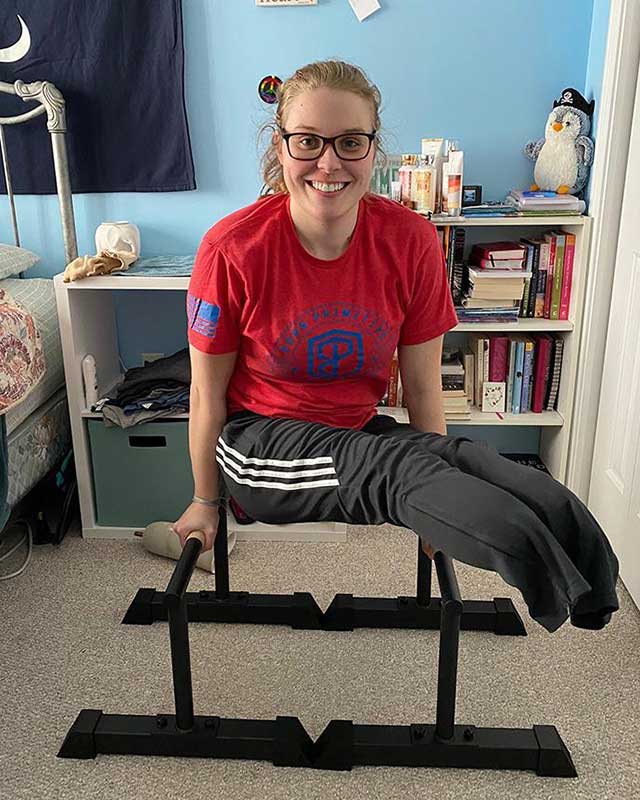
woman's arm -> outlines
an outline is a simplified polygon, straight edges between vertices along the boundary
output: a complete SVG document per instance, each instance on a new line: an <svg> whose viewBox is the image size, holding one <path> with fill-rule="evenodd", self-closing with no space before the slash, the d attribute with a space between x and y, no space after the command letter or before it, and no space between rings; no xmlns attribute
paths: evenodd
<svg viewBox="0 0 640 800"><path fill-rule="evenodd" d="M218 468L215 458L216 444L226 420L226 391L236 363L236 352L219 355L207 354L190 345L191 371L190 410L189 419L189 445L194 484L194 492L197 496L207 499L214 499L218 497Z"/></svg>
<svg viewBox="0 0 640 800"><path fill-rule="evenodd" d="M236 352L219 355L207 354L190 344L191 370L190 409L189 418L189 446L194 485L194 494L205 500L216 500L219 495L219 478L218 467L215 457L217 442L226 420L226 390L235 365ZM194 530L204 534L203 551L211 549L218 529L219 515L217 507L193 501L171 528L178 534L182 547Z"/></svg>
<svg viewBox="0 0 640 800"><path fill-rule="evenodd" d="M446 435L447 431L442 396L441 359L444 335L442 335L429 341L415 345L398 345L399 367L405 401L408 409L410 424L422 432L434 432Z"/></svg>

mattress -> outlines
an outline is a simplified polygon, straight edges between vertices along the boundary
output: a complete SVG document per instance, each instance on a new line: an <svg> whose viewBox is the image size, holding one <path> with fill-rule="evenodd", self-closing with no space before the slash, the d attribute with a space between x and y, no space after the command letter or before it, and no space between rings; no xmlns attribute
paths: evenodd
<svg viewBox="0 0 640 800"><path fill-rule="evenodd" d="M22 304L33 316L41 336L46 366L46 372L37 386L23 401L6 413L7 433L8 437L37 408L64 384L64 371L53 280L44 278L5 278L0 283L18 303Z"/></svg>
<svg viewBox="0 0 640 800"><path fill-rule="evenodd" d="M60 389L7 436L8 464L8 489L7 504L11 509L68 451L71 445L71 436L66 391L64 387Z"/></svg>

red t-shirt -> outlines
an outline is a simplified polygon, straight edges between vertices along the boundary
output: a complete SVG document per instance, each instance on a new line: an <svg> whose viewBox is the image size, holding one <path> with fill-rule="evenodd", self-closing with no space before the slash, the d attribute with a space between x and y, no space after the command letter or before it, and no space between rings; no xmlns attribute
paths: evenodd
<svg viewBox="0 0 640 800"><path fill-rule="evenodd" d="M239 353L227 392L227 413L245 409L270 417L289 417L320 422L336 427L361 428L376 414L376 406L386 391L395 346L422 343L446 332L458 323L446 277L444 258L435 227L428 220L385 198L370 194L361 199L356 227L346 251L334 260L321 260L307 253L297 237L289 211L289 195L276 193L222 219L205 234L197 255L187 297L189 344L209 354Z"/></svg>

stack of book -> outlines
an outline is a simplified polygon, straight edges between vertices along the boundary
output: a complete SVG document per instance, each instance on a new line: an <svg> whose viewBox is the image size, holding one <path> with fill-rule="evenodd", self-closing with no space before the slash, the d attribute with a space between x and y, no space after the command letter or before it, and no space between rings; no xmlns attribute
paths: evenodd
<svg viewBox="0 0 640 800"><path fill-rule="evenodd" d="M392 358L389 379L385 393L378 405L388 407L404 407L403 389L399 367L398 355L396 350Z"/></svg>
<svg viewBox="0 0 640 800"><path fill-rule="evenodd" d="M462 212L463 216L476 218L481 217L490 217L513 216L517 215L517 211L514 206L505 202L493 201L487 201L487 202L477 205L463 207Z"/></svg>
<svg viewBox="0 0 640 800"><path fill-rule="evenodd" d="M478 322L501 321L508 322L518 321L526 279L531 278L532 272L525 269L528 251L523 244L516 242L495 242L472 247L470 263L466 270L461 306L457 309L459 321Z"/></svg>
<svg viewBox="0 0 640 800"><path fill-rule="evenodd" d="M471 358L471 367L466 366L469 354L464 356L457 350L446 349L443 353L441 365L441 376L444 408L447 419L455 420L470 419L470 402L474 397L468 393L469 377L473 382L473 358ZM392 359L389 380L386 391L378 405L391 408L401 408L406 407L399 366L397 350ZM465 362L463 367L463 357Z"/></svg>
<svg viewBox="0 0 640 800"><path fill-rule="evenodd" d="M464 255L466 232L464 227L451 225L437 228L439 238L444 253L447 273L447 278L454 304L460 304L462 296L462 288L464 280Z"/></svg>
<svg viewBox="0 0 640 800"><path fill-rule="evenodd" d="M470 419L470 399L465 388L465 368L462 362L459 351L445 348L442 355L441 366L441 372L443 403L446 419L451 420Z"/></svg>
<svg viewBox="0 0 640 800"><path fill-rule="evenodd" d="M504 383L505 411L509 413L539 413L556 409L561 373L564 341L562 337L542 333L529 336L515 336L472 334L468 340L468 349L475 359L474 392L477 406L482 408L483 384L487 382Z"/></svg>
<svg viewBox="0 0 640 800"><path fill-rule="evenodd" d="M526 280L520 310L520 317L535 317L562 320L568 320L571 295L576 235L563 231L551 231L539 237L520 239L527 252L526 265L531 274Z"/></svg>
<svg viewBox="0 0 640 800"><path fill-rule="evenodd" d="M560 194L550 191L528 191L512 190L504 201L522 216L576 215L583 214L586 208L585 202L572 195L566 194Z"/></svg>

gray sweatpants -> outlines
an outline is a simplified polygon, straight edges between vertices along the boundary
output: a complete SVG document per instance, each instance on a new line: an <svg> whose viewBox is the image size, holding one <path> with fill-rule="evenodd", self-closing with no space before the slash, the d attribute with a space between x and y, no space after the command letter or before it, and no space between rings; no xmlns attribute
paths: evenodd
<svg viewBox="0 0 640 800"><path fill-rule="evenodd" d="M532 618L552 633L569 617L575 627L600 629L610 621L611 613L619 608L616 587L619 564L608 540L589 510L570 490L544 472L509 461L484 442L423 432L379 414L360 431L291 419L266 417L246 411L230 416L217 443L217 459L227 491L250 517L268 524L328 520L360 525L389 523L411 529L435 548L453 559L499 573L507 583L519 589Z"/></svg>

